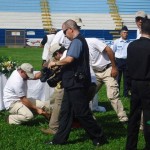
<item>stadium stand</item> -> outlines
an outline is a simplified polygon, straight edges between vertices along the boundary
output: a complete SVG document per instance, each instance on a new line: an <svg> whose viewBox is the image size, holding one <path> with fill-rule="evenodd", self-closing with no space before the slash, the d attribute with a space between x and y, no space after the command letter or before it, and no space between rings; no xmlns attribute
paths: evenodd
<svg viewBox="0 0 150 150"><path fill-rule="evenodd" d="M150 17L150 1L148 0L128 0L124 1L120 0L116 0L116 5L117 3L119 13L122 19L123 24L129 27L127 28L130 30L135 30L137 28L135 22L135 13L138 11L142 10L146 12L148 15L149 13L148 17Z"/></svg>
<svg viewBox="0 0 150 150"><path fill-rule="evenodd" d="M96 30L103 29L101 30L115 29L115 25L113 20L110 14L109 13L109 7L106 0L100 0L102 1L96 0L92 0L94 1L88 0L80 0L72 1L74 0L67 1L67 5L65 2L65 0L57 0L57 2L54 0L49 0L49 4L51 9L51 14L53 25L54 26L59 29L60 29L62 24L66 19L70 19L75 17L76 16L80 17L83 21L85 26L84 25L83 29L98 29Z"/></svg>
<svg viewBox="0 0 150 150"><path fill-rule="evenodd" d="M16 31L20 30L24 30L25 38L28 39L38 38L42 38L47 30L53 27L59 30L62 24L65 20L73 18L77 16L81 18L85 26L83 26L81 32L86 37L95 37L100 38L106 40L111 40L116 37L113 34L120 29L122 25L128 26L129 30L129 39L135 39L135 33L136 27L134 19L135 12L139 10L143 10L150 15L149 5L150 7L150 0L128 0L124 1L120 0L68 0L70 1L62 0L5 0L1 0L0 9L0 46L6 45L6 31L9 30Z"/></svg>
<svg viewBox="0 0 150 150"><path fill-rule="evenodd" d="M43 25L41 19L41 12L40 1L38 0L27 0L23 1L17 0L1 0L0 9L0 18L1 22L0 24L0 28L19 29L43 29Z"/></svg>

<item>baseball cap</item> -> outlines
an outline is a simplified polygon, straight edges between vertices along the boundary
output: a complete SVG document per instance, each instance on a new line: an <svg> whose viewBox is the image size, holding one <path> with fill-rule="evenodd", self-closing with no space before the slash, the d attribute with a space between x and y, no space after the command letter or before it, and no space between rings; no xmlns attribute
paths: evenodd
<svg viewBox="0 0 150 150"><path fill-rule="evenodd" d="M53 44L50 48L50 51L52 55L54 53L61 48L61 45L58 43Z"/></svg>
<svg viewBox="0 0 150 150"><path fill-rule="evenodd" d="M33 70L33 66L31 64L27 63L23 63L20 67L23 71L25 71L28 77L32 79L34 78Z"/></svg>
<svg viewBox="0 0 150 150"><path fill-rule="evenodd" d="M143 18L147 17L147 15L144 11L138 11L137 13L136 11L135 18L137 17L141 17Z"/></svg>
<svg viewBox="0 0 150 150"><path fill-rule="evenodd" d="M57 31L57 29L55 28L50 28L49 33L51 34L55 34Z"/></svg>
<svg viewBox="0 0 150 150"><path fill-rule="evenodd" d="M76 22L79 27L80 25L80 27L85 25L82 23L82 19L78 17L74 17L74 18L71 19Z"/></svg>
<svg viewBox="0 0 150 150"><path fill-rule="evenodd" d="M128 30L127 26L123 26L121 30L121 31L125 31L128 32Z"/></svg>

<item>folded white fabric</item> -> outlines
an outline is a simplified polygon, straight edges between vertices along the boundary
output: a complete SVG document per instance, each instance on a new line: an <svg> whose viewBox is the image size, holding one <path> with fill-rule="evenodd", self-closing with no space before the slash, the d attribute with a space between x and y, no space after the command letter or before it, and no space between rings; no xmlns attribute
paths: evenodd
<svg viewBox="0 0 150 150"><path fill-rule="evenodd" d="M98 105L98 98L97 94L96 94L93 99L92 102L91 100L89 105L92 111L102 112L106 112L106 111L105 107L101 106Z"/></svg>
<svg viewBox="0 0 150 150"><path fill-rule="evenodd" d="M92 111L101 112L106 112L106 111L105 107L99 106L95 107L97 108L92 109Z"/></svg>

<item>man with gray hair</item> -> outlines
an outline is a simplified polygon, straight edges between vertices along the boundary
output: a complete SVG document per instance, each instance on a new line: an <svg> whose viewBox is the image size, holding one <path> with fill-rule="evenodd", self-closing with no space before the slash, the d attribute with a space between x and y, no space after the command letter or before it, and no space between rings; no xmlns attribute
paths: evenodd
<svg viewBox="0 0 150 150"><path fill-rule="evenodd" d="M79 28L75 21L71 20L67 20L67 21L63 23L62 28L63 32L66 36L68 39L72 41L69 47L65 58L57 62L52 62L52 60L49 64L49 68L51 68L57 66L63 66L62 77L62 81L64 89L64 95L62 103L61 108L60 124L58 130L54 136L52 142L47 143L50 144L62 144L66 143L70 133L72 122L74 116L79 121L82 126L87 132L93 142L94 145L97 146L103 144L107 142L105 138L104 139L104 134L101 127L99 126L93 116L89 107L89 104L87 92L89 86L91 82L90 68L89 63L89 51L87 43L85 39L80 33Z"/></svg>
<svg viewBox="0 0 150 150"><path fill-rule="evenodd" d="M51 46L56 43L58 43L65 47L67 50L71 42L68 38L64 35L63 30L61 30L58 32L57 33L54 38L51 44ZM81 27L85 25L82 23L82 19L78 17L73 17L72 21L73 19L77 24L79 28L83 28Z"/></svg>

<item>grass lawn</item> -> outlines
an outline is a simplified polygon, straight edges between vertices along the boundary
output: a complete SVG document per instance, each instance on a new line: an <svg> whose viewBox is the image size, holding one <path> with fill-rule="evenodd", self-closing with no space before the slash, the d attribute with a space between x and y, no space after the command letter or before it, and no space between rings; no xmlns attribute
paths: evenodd
<svg viewBox="0 0 150 150"><path fill-rule="evenodd" d="M95 112L94 114L99 124L101 124L108 139L109 143L100 147L94 147L88 137L85 133L83 129L72 129L67 145L59 146L54 146L46 145L45 142L52 139L53 135L46 135L41 132L40 128L48 127L48 122L41 116L37 116L31 121L23 125L11 125L7 124L5 120L9 113L5 111L0 111L0 150L124 150L125 148L126 139L127 125L124 125L118 122L118 119L108 100L107 100L105 87L103 87L99 93L99 100L100 98L99 104L105 107L107 111L106 113ZM41 59L42 49L40 48L0 48L0 56L9 56L14 59L24 63L24 62L28 62L32 64L35 68L35 70L40 70L41 66ZM129 104L130 100L121 96L121 99L126 111L129 115ZM140 132L139 137L138 150L142 150L144 146L144 140L142 132Z"/></svg>

